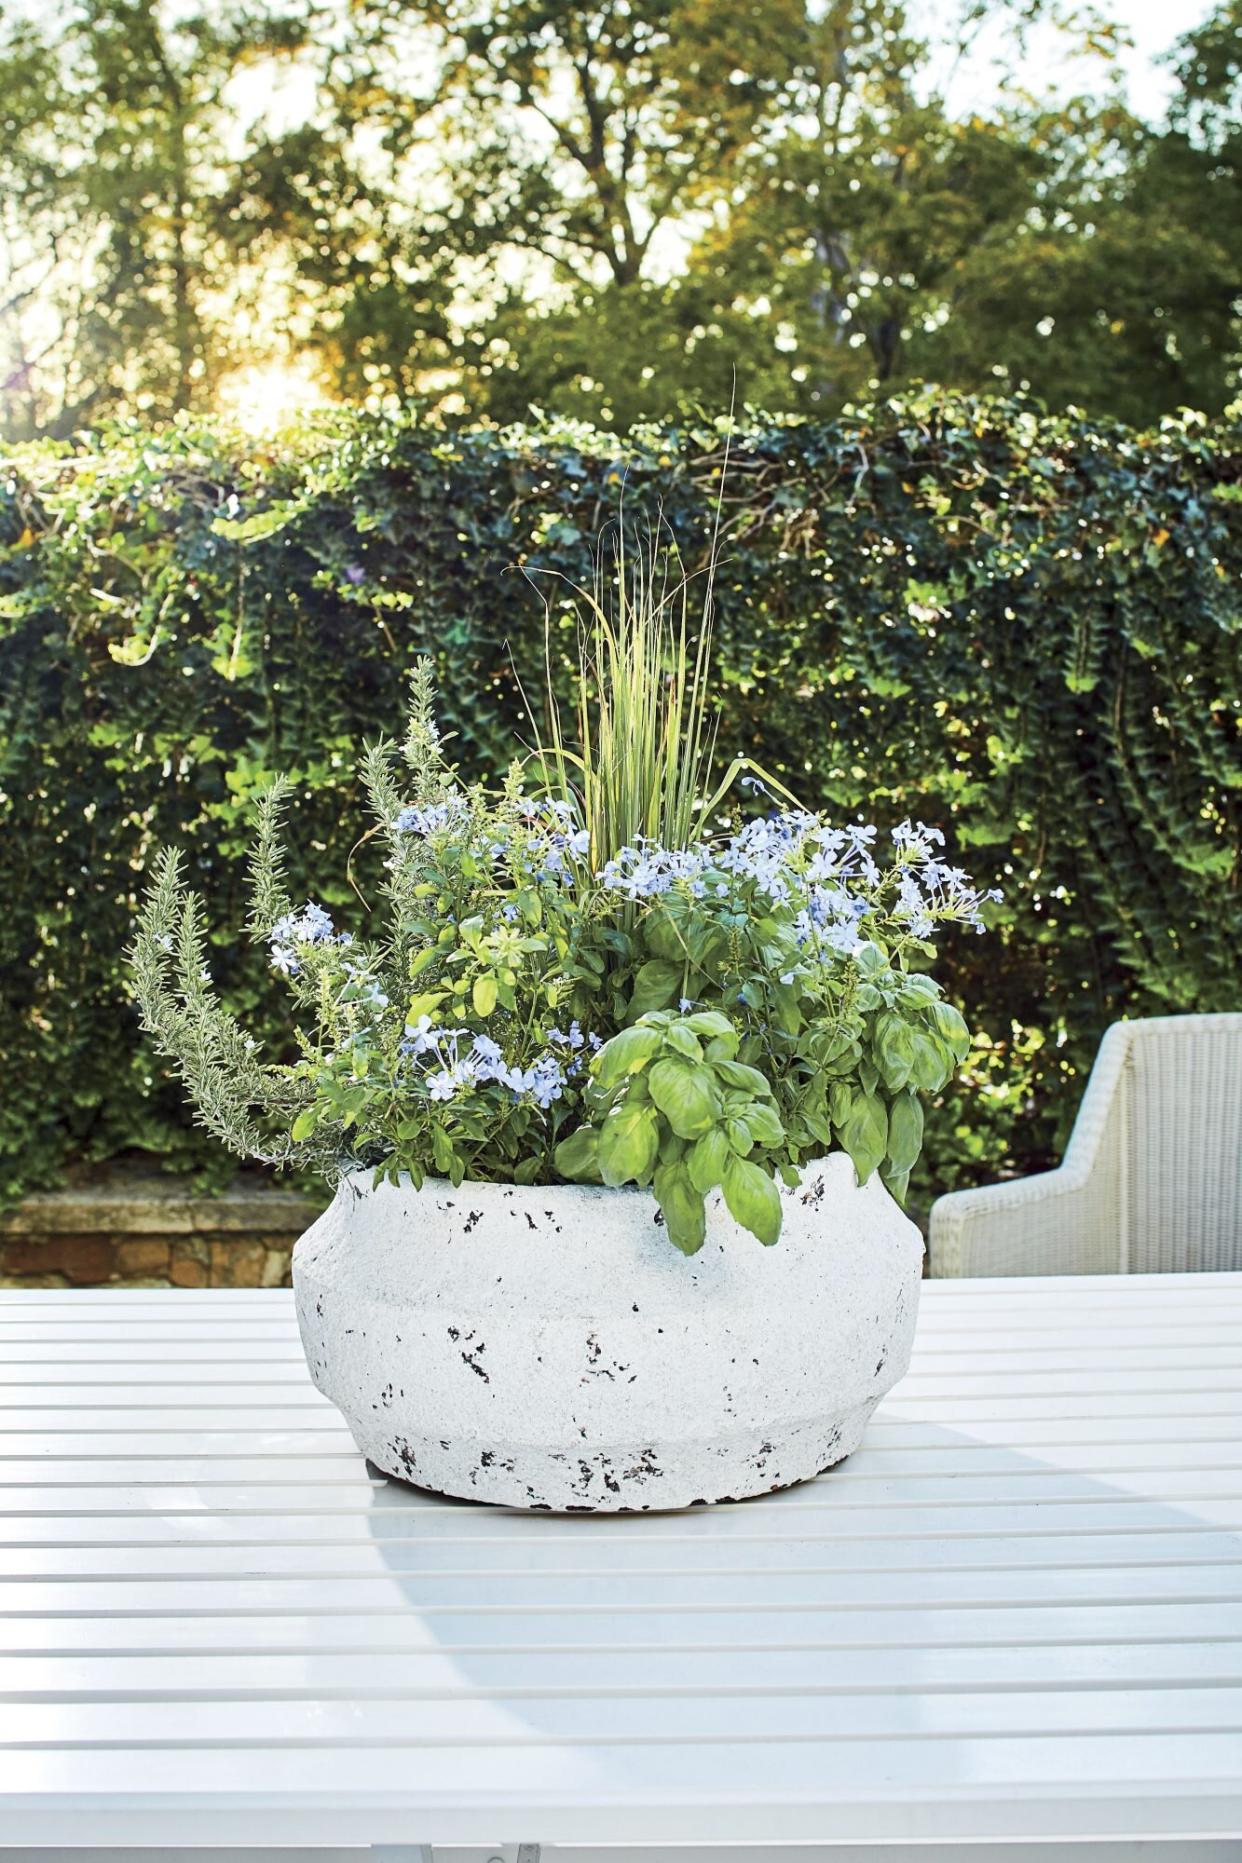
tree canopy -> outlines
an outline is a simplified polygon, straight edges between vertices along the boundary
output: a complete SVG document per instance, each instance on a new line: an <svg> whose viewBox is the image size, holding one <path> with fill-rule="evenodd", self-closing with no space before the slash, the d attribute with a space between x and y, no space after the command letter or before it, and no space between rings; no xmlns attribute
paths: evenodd
<svg viewBox="0 0 1242 1863"><path fill-rule="evenodd" d="M0 28L0 417L9 438L66 433L115 413L157 418L209 409L253 368L298 366L331 397L380 403L419 397L482 417L521 419L532 406L617 426L728 400L735 370L741 400L816 415L920 378L971 391L1026 387L1055 407L1077 404L1143 424L1186 404L1216 412L1237 393L1242 254L1239 0L1224 0L1174 48L1172 97L1160 121L1142 120L1108 78L1080 94L1051 94L1023 81L1023 32L1058 27L1108 64L1119 32L1049 1L988 7L966 0L937 9L931 37L901 0L323 0L232 0L175 8L158 0L76 0ZM945 62L1000 15L1013 70L984 105L954 106Z"/></svg>

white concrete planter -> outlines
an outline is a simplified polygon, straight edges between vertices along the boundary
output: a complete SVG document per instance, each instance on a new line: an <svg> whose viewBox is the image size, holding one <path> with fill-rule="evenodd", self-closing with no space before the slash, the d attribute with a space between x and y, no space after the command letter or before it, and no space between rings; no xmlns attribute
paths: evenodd
<svg viewBox="0 0 1242 1863"><path fill-rule="evenodd" d="M839 1152L807 1167L797 1190L784 1192L783 1236L768 1250L731 1220L718 1193L709 1200L707 1242L688 1260L669 1244L650 1193L632 1189L429 1183L371 1189L369 1173L352 1176L296 1247L293 1264L299 1324L312 1378L343 1414L361 1451L380 1469L442 1494L532 1509L612 1511L671 1508L770 1491L816 1475L855 1449L872 1409L908 1366L920 1284L922 1239L877 1179L859 1188L850 1159Z"/></svg>

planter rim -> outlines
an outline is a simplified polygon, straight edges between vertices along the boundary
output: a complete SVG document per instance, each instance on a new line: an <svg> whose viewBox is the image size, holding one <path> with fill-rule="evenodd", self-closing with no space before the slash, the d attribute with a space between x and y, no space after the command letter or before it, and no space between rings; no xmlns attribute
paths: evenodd
<svg viewBox="0 0 1242 1863"><path fill-rule="evenodd" d="M461 1197L467 1194L485 1197L544 1196L551 1194L576 1200L590 1201L605 1195L609 1198L645 1199L655 1206L653 1186L627 1183L619 1186L562 1181L522 1184L509 1179L478 1180L467 1177L456 1187L447 1179L427 1175L417 1186L408 1172L402 1171L395 1183L390 1179L375 1184L374 1167L364 1166L342 1171L337 1183L336 1195L347 1189L361 1197L396 1191ZM799 1166L800 1182L817 1167L830 1166L839 1172L842 1161L853 1166L846 1153L836 1148L809 1158ZM774 1180L782 1195L796 1195L798 1186L786 1186L778 1175ZM717 1197L721 1194L717 1185L708 1197Z"/></svg>

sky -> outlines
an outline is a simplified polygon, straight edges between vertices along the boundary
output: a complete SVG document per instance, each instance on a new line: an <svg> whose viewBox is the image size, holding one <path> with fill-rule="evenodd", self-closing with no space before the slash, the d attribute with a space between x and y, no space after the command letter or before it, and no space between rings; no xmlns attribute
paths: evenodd
<svg viewBox="0 0 1242 1863"><path fill-rule="evenodd" d="M1172 78L1160 61L1177 39L1195 28L1213 10L1209 0L1107 0L1101 0L1096 11L1120 28L1131 43L1121 52L1112 73L1121 75L1128 101L1137 114L1158 121L1173 89ZM1034 91L1048 87L1067 95L1081 89L1098 94L1110 81L1109 65L1097 58L1070 58L1062 37L1054 29L1040 28L1033 32L1021 79ZM983 28L970 55L954 71L948 87L950 103L960 111L987 105L995 96L999 82L1008 76L998 55L1001 29ZM911 14L917 30L933 40L936 36L935 21L942 9L937 0L911 0Z"/></svg>

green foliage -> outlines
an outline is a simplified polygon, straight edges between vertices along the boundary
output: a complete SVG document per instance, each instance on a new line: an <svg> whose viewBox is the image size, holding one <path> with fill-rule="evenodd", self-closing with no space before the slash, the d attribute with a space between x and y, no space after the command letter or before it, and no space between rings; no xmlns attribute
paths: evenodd
<svg viewBox="0 0 1242 1863"><path fill-rule="evenodd" d="M568 796L525 792L517 762L500 791L459 787L442 759L425 663L413 674L410 718L400 752L381 740L362 757L362 783L386 853L388 910L367 941L341 931L318 903L290 907L279 827L283 780L262 798L251 866L249 929L293 992L298 1062L267 1066L212 988L199 897L185 884L177 854L161 854L139 918L131 965L144 1027L177 1068L204 1126L233 1152L269 1163L308 1166L333 1181L342 1169L369 1167L382 1179L551 1182L556 1174L652 1186L673 1243L690 1254L703 1244L706 1196L719 1185L731 1214L767 1245L778 1240L782 1219L774 1172L797 1184L800 1166L836 1142L849 1151L864 1182L879 1165L900 1197L919 1149L912 1120L895 1121L917 1088L939 1089L970 1046L964 1026L930 979L906 968L943 924L980 924L981 897L934 853L939 833L905 824L894 831L891 860L874 858L874 828L840 829L798 809L663 846L648 834L602 858L588 818L591 784ZM648 609L630 609L619 625L640 655L663 640ZM651 989L662 1002L682 991L678 1010L642 1011ZM697 769L700 738L694 728L678 742ZM610 700L593 707L596 745ZM559 1144L559 1132L576 1117L586 1122ZM674 636L670 680L684 659ZM642 773L647 745L639 740L633 760ZM678 962L646 956L676 948Z"/></svg>
<svg viewBox="0 0 1242 1863"><path fill-rule="evenodd" d="M690 585L656 535L634 539L623 522L600 542L593 587L571 591L579 607L577 728L573 743L566 742L554 683L547 691L549 727L539 760L543 782L569 804L581 799L582 817L597 867L642 836L669 846L684 846L693 838L707 795L712 759L712 719L708 683L711 643L711 568L703 577L697 625L692 619Z"/></svg>
<svg viewBox="0 0 1242 1863"><path fill-rule="evenodd" d="M735 373L747 401L823 416L866 394L923 379L969 390L1028 387L1045 399L1146 423L1187 404L1217 412L1238 392L1238 0L1221 0L1177 48L1167 120L1148 123L1127 109L1115 61L1125 36L1101 11L1064 0L954 0L935 8L891 0L631 0L625 6L519 0L324 0L292 10L279 0L224 0L166 8L145 0L75 0L74 6L10 7L0 41L0 432L67 434L108 414L159 415L233 404L248 415L283 389L264 372L294 367L284 391L398 406L421 393L478 417L526 419L532 407L621 427L677 408L724 406ZM1008 77L988 96L958 79L980 30ZM1084 94L1041 82L1037 57L1057 31Z"/></svg>
<svg viewBox="0 0 1242 1863"><path fill-rule="evenodd" d="M299 834L259 918L313 891L340 920L359 924L387 881L381 832L358 841L357 753L364 739L401 733L406 674L424 653L434 666L445 745L467 781L504 766L516 736L532 741L518 682L537 691L545 652L543 594L552 590L551 665L568 716L576 703L576 626L568 593L538 571L589 585L593 535L622 492L634 517L661 511L690 571L705 560L723 458L712 428L640 431L625 443L572 426L506 433L340 415L264 448L208 425L115 429L70 445L15 449L0 473L0 884L3 888L0 1137L4 1195L54 1182L67 1161L139 1148L218 1177L229 1167L215 1142L189 1127L181 1093L140 1039L121 964L143 872L157 844L183 847L185 879L212 904L205 953L225 1006L255 1034L266 1064L296 1063L286 1017L272 1001L264 954L245 938L255 802L285 770ZM951 932L942 951L947 993L980 1031L961 1077L932 1095L913 1197L1053 1159L1104 1025L1118 1014L1236 1007L1239 970L1239 569L1242 565L1242 453L1235 428L1189 418L1148 434L1013 402L917 397L820 424L748 420L733 441L715 630L718 764L751 756L812 808L892 825L909 815L944 824L955 856L1005 890L987 946ZM673 948L644 952L641 1014L668 1007ZM913 1144L909 1115L888 1105L892 1170ZM879 1117L839 1105L860 1147L877 1148ZM239 543L218 525L269 518L267 533Z"/></svg>

